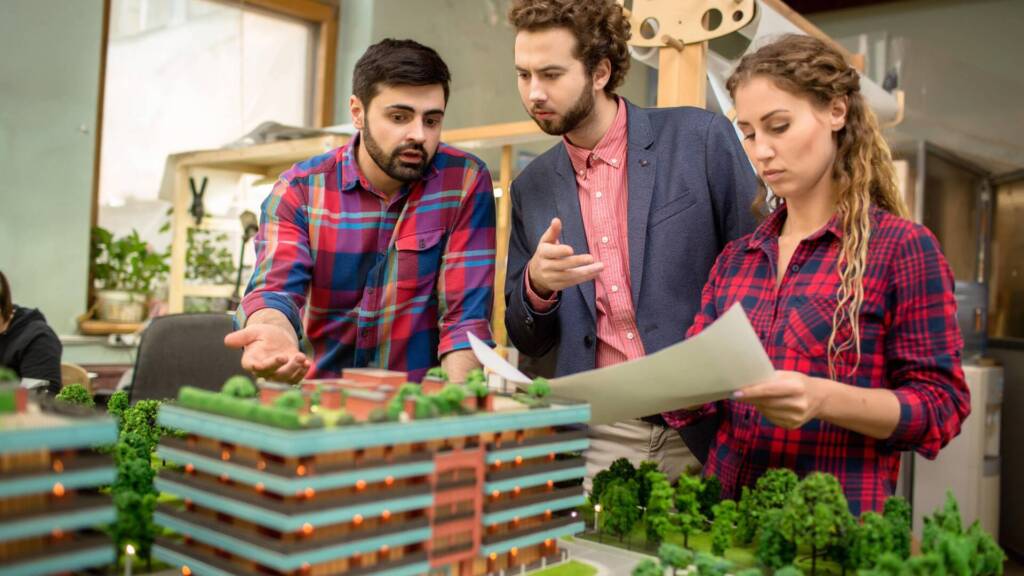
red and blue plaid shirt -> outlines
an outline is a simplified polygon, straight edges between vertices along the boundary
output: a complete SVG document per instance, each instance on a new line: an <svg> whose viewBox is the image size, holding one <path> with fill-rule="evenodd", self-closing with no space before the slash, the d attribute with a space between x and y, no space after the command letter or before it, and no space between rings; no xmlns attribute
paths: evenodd
<svg viewBox="0 0 1024 576"><path fill-rule="evenodd" d="M865 388L889 388L897 395L901 408L899 422L890 439L880 440L816 419L793 431L775 426L744 401L724 400L695 410L665 413L666 420L677 428L714 414L721 419L704 471L721 479L724 498L735 498L769 468L791 468L801 477L815 470L834 474L842 484L852 512L882 511L885 499L895 491L901 450L914 450L930 459L958 433L971 408L960 360L962 341L957 322L953 275L934 236L926 228L873 207L860 320L861 356L856 372L849 374L857 359L855 350L843 352L836 364L837 381ZM693 337L736 302L741 303L775 368L829 379L827 348L839 282L836 264L843 232L836 217L818 232L800 242L777 289L778 237L787 214L784 206L773 213L754 233L730 243L718 258L703 292L702 307L687 335ZM850 333L848 324L836 337L842 343Z"/></svg>
<svg viewBox="0 0 1024 576"><path fill-rule="evenodd" d="M355 158L359 136L344 146L298 164L283 174L262 206L261 225L255 240L257 256L254 272L235 321L243 327L248 316L265 307L283 312L302 339L303 332L313 347L314 365L307 376L317 378L339 376L343 368L371 366L409 372L410 379L418 381L445 353L469 347L467 331L490 342L490 321L495 263L495 211L491 177L484 163L474 156L441 143L423 179L405 186L391 199L373 188L360 172Z"/></svg>

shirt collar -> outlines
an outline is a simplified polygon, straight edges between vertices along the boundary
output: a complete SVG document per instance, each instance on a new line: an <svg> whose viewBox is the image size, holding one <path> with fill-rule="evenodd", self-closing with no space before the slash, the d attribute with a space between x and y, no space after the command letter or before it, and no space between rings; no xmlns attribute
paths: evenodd
<svg viewBox="0 0 1024 576"><path fill-rule="evenodd" d="M354 189L357 185L364 190L377 194L376 190L362 172L357 161L357 150L361 142L361 132L357 132L353 137L341 150L342 159L341 164L341 175L342 181L341 190L346 191ZM439 157L442 153L443 144L438 147L422 181L426 181L435 177L440 173L436 165ZM405 185L402 190L410 189L411 185Z"/></svg>
<svg viewBox="0 0 1024 576"><path fill-rule="evenodd" d="M747 245L747 249L756 249L770 240L777 240L781 232L782 227L786 219L787 206L783 203L771 213L758 227L751 236ZM831 234L838 239L843 239L843 232L838 212L830 218L826 225L804 240L816 240L827 234ZM874 206L872 206L872 216L874 216Z"/></svg>
<svg viewBox="0 0 1024 576"><path fill-rule="evenodd" d="M572 144L567 137L563 135L563 141L568 152L574 171L580 175L586 168L595 161L602 161L613 168L620 169L625 163L624 158L628 141L626 104L624 98L617 98L617 112L612 124L592 151Z"/></svg>

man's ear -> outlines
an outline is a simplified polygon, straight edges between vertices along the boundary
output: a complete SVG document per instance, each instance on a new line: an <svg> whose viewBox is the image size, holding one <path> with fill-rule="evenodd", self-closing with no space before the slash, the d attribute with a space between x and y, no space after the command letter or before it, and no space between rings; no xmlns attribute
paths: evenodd
<svg viewBox="0 0 1024 576"><path fill-rule="evenodd" d="M611 76L611 64L609 59L604 58L596 65L592 75L593 84L594 90L601 91L608 83Z"/></svg>
<svg viewBox="0 0 1024 576"><path fill-rule="evenodd" d="M364 125L364 118L365 110L361 101L357 96L352 95L349 102L350 110L350 114L354 127L358 130L362 130Z"/></svg>
<svg viewBox="0 0 1024 576"><path fill-rule="evenodd" d="M833 132L837 132L845 127L847 118L848 108L848 98L844 96L833 99L829 111L829 116L830 126Z"/></svg>

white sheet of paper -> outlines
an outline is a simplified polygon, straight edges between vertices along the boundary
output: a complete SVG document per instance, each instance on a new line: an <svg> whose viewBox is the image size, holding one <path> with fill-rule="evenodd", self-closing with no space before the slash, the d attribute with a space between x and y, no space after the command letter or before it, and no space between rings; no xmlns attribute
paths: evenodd
<svg viewBox="0 0 1024 576"><path fill-rule="evenodd" d="M774 369L742 307L737 303L697 336L637 360L550 380L553 395L572 399L589 401L591 407L591 424L604 424L651 415L726 398L734 391L770 377Z"/></svg>
<svg viewBox="0 0 1024 576"><path fill-rule="evenodd" d="M468 331L468 338L472 349L476 357L484 367L498 374L507 381L519 384L527 384L531 382L529 378L504 359L499 356L496 352L472 333Z"/></svg>

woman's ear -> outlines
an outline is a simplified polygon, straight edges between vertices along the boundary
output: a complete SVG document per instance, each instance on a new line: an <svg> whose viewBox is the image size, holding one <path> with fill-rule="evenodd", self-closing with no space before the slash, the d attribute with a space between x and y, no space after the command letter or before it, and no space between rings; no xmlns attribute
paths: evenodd
<svg viewBox="0 0 1024 576"><path fill-rule="evenodd" d="M829 108L829 118L830 126L833 132L837 132L845 127L846 123L848 108L848 100L846 96L834 98Z"/></svg>

